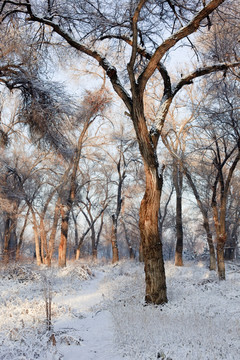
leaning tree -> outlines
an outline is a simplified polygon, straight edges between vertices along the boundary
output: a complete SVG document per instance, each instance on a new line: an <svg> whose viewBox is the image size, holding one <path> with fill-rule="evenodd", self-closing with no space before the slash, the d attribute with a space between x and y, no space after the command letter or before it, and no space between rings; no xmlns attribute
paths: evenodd
<svg viewBox="0 0 240 360"><path fill-rule="evenodd" d="M198 1L144 0L121 0L117 1L97 0L63 2L55 0L14 0L2 0L0 10L1 21L6 24L10 19L17 17L32 28L43 43L47 34L47 43L54 42L54 46L62 40L72 48L80 55L84 54L95 61L106 73L115 91L126 106L128 115L134 126L145 171L145 193L140 208L140 218L139 222L145 267L146 291L145 301L151 303L158 304L167 302L165 274L162 256L162 246L158 228L158 217L162 183L162 177L156 152L161 133L168 111L173 99L184 86L191 83L198 77L217 71L224 71L230 67L235 67L239 65L238 61L233 63L216 61L196 69L181 77L173 84L169 72L163 62L167 56L176 45L191 47L196 51L193 34L203 26L211 28L211 15L225 0ZM148 121L144 106L144 96L151 77L157 73L163 90L159 94L160 103L156 117L152 123ZM64 47L68 53L68 47Z"/></svg>

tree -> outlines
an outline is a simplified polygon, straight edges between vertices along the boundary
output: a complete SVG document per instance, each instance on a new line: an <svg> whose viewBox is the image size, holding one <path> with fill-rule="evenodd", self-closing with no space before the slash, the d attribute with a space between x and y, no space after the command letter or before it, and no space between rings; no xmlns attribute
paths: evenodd
<svg viewBox="0 0 240 360"><path fill-rule="evenodd" d="M216 233L217 251L218 274L220 279L225 279L224 248L227 238L226 222L228 198L234 173L236 171L240 158L239 116L239 92L238 81L229 74L219 82L217 86L212 85L211 90L207 87L208 95L208 100L202 103L202 107L200 112L201 124L204 130L203 135L205 137L204 150L205 163L208 164L209 172L209 183L212 190L211 195L211 204Z"/></svg>
<svg viewBox="0 0 240 360"><path fill-rule="evenodd" d="M194 99L191 89L188 93L188 100L190 100L192 104L190 108L191 113L187 117L186 114L179 124L177 123L178 117L176 109L181 107L179 103L171 113L172 120L168 122L168 127L162 132L162 139L173 159L173 181L176 192L176 225L177 239L175 261L175 265L182 265L183 237L182 210L182 200L183 174L185 176L197 202L198 207L203 217L203 225L206 232L207 244L208 242L210 257L210 270L216 270L216 261L215 252L209 220L209 204L206 204L201 198L199 181L194 180L194 176L198 173L202 174L204 171L201 159L201 155L198 155L198 159L194 158L194 156L186 155L186 151L195 153L195 147L186 149L187 142L191 143L196 136L198 125L196 118L198 113L199 107L202 101L202 97L198 100ZM193 166L195 162L197 165Z"/></svg>
<svg viewBox="0 0 240 360"><path fill-rule="evenodd" d="M239 62L231 63L219 63L199 68L184 76L175 85L171 85L171 79L167 70L161 61L176 44L185 44L181 41L187 39L203 25L209 24L209 17L215 9L225 1L213 0L207 4L194 1L189 5L174 4L170 1L153 2L146 0L113 3L109 10L109 3L104 1L98 2L92 1L84 2L77 0L65 4L53 2L28 0L24 3L17 1L3 0L0 11L2 22L6 22L12 16L18 16L30 25L40 24L40 28L52 29L54 33L53 40L60 37L73 48L93 59L104 69L115 91L125 104L134 126L144 165L146 183L145 194L141 203L139 224L141 235L145 266L146 294L145 298L146 302L157 304L165 303L167 299L165 273L162 255L162 246L158 228L158 215L162 183L156 151L164 122L173 99L183 86L189 84L196 78L217 71L224 71L230 67L238 66ZM144 108L144 94L149 80L156 71L159 71L160 78L163 82L163 88L159 110L154 123L149 129ZM109 60L99 48L98 43L106 43L109 39L113 49L119 42L126 45L126 51L119 60L119 56L112 56L108 53ZM120 76L125 56L129 56L125 76L128 81L127 86L123 86ZM115 60L117 68L111 63Z"/></svg>
<svg viewBox="0 0 240 360"><path fill-rule="evenodd" d="M62 220L61 225L61 238L59 248L59 266L61 267L66 266L66 256L67 246L68 226L69 218L71 211L72 207L76 197L77 187L77 172L82 152L83 145L87 131L89 127L93 122L96 118L102 114L104 109L109 102L110 98L107 93L103 87L98 91L93 92L95 93L87 93L84 99L82 104L82 108L79 115L79 120L83 122L83 127L80 133L78 140L77 147L73 156L71 160L72 164L69 170L71 171L70 176L69 186L66 190L65 195L62 199L61 210L61 216Z"/></svg>
<svg viewBox="0 0 240 360"><path fill-rule="evenodd" d="M224 255L225 260L234 260L237 256L237 249L239 241L238 240L239 235L240 219L240 208L239 185L239 176L238 171L236 171L233 178L231 182L231 186L229 191L228 200L227 210L226 223L227 238Z"/></svg>
<svg viewBox="0 0 240 360"><path fill-rule="evenodd" d="M79 259L80 255L80 249L84 240L84 239L89 232L91 233L91 251L93 259L96 260L98 256L98 247L104 223L104 218L105 212L109 205L111 198L109 194L109 180L107 176L104 180L99 178L98 174L96 179L92 176L90 178L88 183L85 187L85 196L82 197L78 206L86 221L88 226L77 242L76 251L76 259ZM98 224L98 228L96 228L96 224L98 219L100 219L100 224ZM94 170L96 176L96 163Z"/></svg>

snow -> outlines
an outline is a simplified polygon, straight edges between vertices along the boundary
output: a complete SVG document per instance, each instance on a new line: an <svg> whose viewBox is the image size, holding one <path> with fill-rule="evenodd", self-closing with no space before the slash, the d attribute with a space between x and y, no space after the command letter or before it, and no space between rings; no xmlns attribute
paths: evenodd
<svg viewBox="0 0 240 360"><path fill-rule="evenodd" d="M188 359L192 360L239 359L240 346L240 266L236 263L227 263L227 280L219 282L215 272L210 272L204 263L189 262L183 267L176 267L170 262L166 262L166 271L168 295L168 302L165 306L144 305L144 278L143 265L137 262L125 260L116 265L85 263L81 261L71 263L64 269L40 267L33 265L13 265L0 268L0 360L30 360L34 359L45 360L61 359L68 360L132 360L136 359L149 360L158 359L173 360ZM48 329L46 323L46 301L50 301L48 296L52 297L52 326Z"/></svg>

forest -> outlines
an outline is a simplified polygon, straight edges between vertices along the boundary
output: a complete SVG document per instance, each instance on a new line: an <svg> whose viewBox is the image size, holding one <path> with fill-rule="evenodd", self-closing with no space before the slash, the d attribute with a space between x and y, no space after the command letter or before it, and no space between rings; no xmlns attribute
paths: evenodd
<svg viewBox="0 0 240 360"><path fill-rule="evenodd" d="M176 267L182 267L187 260L204 259L211 270L217 272L219 280L226 280L225 261L240 259L238 246L240 201L239 190L240 130L239 123L239 41L239 5L237 0L186 1L144 0L121 0L117 2L106 0L95 0L63 2L56 0L0 0L0 169L0 252L2 265L33 261L39 266L57 263L60 269L66 267L68 261L87 259L91 262L101 259L115 263L124 258L136 259L144 264L145 278L145 303L160 305L168 302L164 260L173 260Z"/></svg>

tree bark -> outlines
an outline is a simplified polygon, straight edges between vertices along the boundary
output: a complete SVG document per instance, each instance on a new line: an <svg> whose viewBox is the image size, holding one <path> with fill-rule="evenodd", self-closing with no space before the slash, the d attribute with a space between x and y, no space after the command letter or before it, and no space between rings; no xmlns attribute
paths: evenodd
<svg viewBox="0 0 240 360"><path fill-rule="evenodd" d="M58 252L58 263L59 267L65 267L66 265L67 244L68 231L69 219L69 209L65 209L64 205L63 207L62 205L61 212L61 234L59 247Z"/></svg>
<svg viewBox="0 0 240 360"><path fill-rule="evenodd" d="M218 271L218 275L220 280L225 280L226 276L225 275L225 267L224 254L224 250L226 239L226 234L224 235L220 235L220 233L217 237L217 257Z"/></svg>
<svg viewBox="0 0 240 360"><path fill-rule="evenodd" d="M225 270L224 253L224 249L226 241L227 236L225 227L226 207L226 200L222 196L220 210L218 213L218 209L216 199L216 189L215 187L213 194L212 204L213 214L214 223L216 232L217 250L217 257L218 275L220 280L225 280Z"/></svg>
<svg viewBox="0 0 240 360"><path fill-rule="evenodd" d="M207 241L209 248L209 267L210 271L215 271L216 269L216 259L215 250L212 237L212 234L210 230L210 227L207 215L205 217L203 213L204 219L204 223L203 225L205 229L207 236Z"/></svg>
<svg viewBox="0 0 240 360"><path fill-rule="evenodd" d="M176 238L177 236L175 255L175 266L183 266L183 260L182 256L183 252L183 235L182 214L182 185L183 177L182 173L179 168L179 164L177 163L175 159L173 161L173 181L176 193Z"/></svg>
<svg viewBox="0 0 240 360"><path fill-rule="evenodd" d="M156 168L150 168L145 164L146 185L145 192L140 208L140 218L139 225L140 229L143 252L145 274L146 286L146 291L145 300L147 303L162 304L167 302L166 285L165 271L162 253L162 243L159 235L158 222L158 218L161 190L161 184L158 173Z"/></svg>
<svg viewBox="0 0 240 360"><path fill-rule="evenodd" d="M3 261L6 265L9 261L9 257L10 258L9 254L9 250L10 234L10 225L11 221L9 216L8 215L5 221L4 238L3 255Z"/></svg>
<svg viewBox="0 0 240 360"><path fill-rule="evenodd" d="M111 235L112 253L112 263L115 263L119 261L119 256L117 240L117 220L114 213L114 215L112 215L112 226Z"/></svg>

